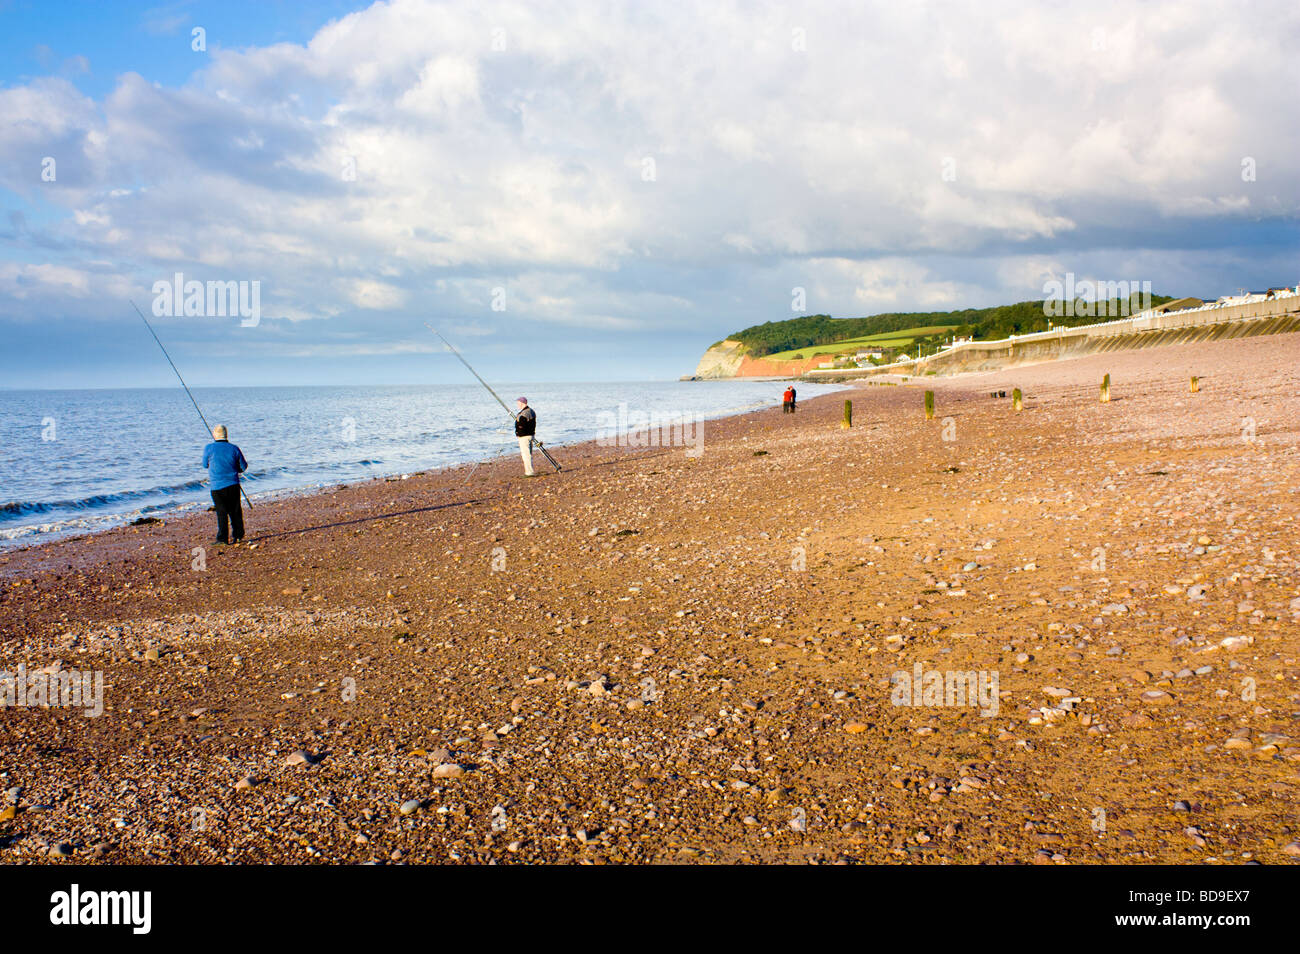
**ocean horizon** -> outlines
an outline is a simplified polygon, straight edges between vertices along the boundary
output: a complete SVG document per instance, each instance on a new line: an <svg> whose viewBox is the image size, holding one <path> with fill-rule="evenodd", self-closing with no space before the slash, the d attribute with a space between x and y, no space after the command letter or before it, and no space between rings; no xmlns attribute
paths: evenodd
<svg viewBox="0 0 1300 954"><path fill-rule="evenodd" d="M103 530L145 517L158 517L206 508L211 503L200 455L209 438L187 394L180 388L0 389L0 434L7 448L0 474L0 549ZM299 385L191 389L209 424L225 424L250 463L243 487L252 499L309 491L320 487L458 466L517 452L511 420L488 392L474 383L403 385ZM539 415L538 436L550 448L608 436L614 423L620 432L635 431L657 421L704 421L778 404L782 386L763 380L494 384L507 403L526 395ZM799 384L801 399L839 390L833 384Z"/></svg>

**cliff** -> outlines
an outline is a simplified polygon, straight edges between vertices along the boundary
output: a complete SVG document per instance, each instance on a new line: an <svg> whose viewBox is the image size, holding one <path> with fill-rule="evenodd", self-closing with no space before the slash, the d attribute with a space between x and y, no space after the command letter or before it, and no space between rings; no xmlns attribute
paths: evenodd
<svg viewBox="0 0 1300 954"><path fill-rule="evenodd" d="M699 379L717 379L735 377L745 355L742 343L732 340L725 340L710 347L702 356L695 372L695 377Z"/></svg>
<svg viewBox="0 0 1300 954"><path fill-rule="evenodd" d="M800 360L775 360L751 357L742 343L728 339L709 348L702 357L693 377L699 380L754 377L797 377L810 371L828 359L825 354L812 358Z"/></svg>

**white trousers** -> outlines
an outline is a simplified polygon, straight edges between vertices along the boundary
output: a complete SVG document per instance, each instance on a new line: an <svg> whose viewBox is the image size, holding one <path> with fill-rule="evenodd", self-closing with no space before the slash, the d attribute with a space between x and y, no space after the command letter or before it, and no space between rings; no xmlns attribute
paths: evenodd
<svg viewBox="0 0 1300 954"><path fill-rule="evenodd" d="M525 475L530 476L534 475L531 447L532 437L518 437L520 451L524 466Z"/></svg>

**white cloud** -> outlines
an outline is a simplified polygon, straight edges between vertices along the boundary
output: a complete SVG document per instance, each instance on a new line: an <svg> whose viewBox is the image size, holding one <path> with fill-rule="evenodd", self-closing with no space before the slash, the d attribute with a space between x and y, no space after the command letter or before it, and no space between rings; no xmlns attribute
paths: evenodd
<svg viewBox="0 0 1300 954"><path fill-rule="evenodd" d="M963 307L963 296L968 296L972 289L934 272L930 267L908 259L898 258L884 258L865 261L838 259L818 259L808 263L818 276L817 297L822 300L842 301L848 296L857 306L853 313L873 313L897 310L944 310Z"/></svg>
<svg viewBox="0 0 1300 954"><path fill-rule="evenodd" d="M406 300L406 294L403 290L381 282L370 280L353 280L344 283L344 293L348 300L360 308L372 310L386 310L399 307Z"/></svg>
<svg viewBox="0 0 1300 954"><path fill-rule="evenodd" d="M48 316L51 306L58 303L112 300L125 307L132 290L130 282L122 276L102 269L78 268L62 265L0 262L0 313L10 318L37 319ZM28 307L11 307L15 304Z"/></svg>
<svg viewBox="0 0 1300 954"><path fill-rule="evenodd" d="M754 270L801 269L837 309L963 306L970 297L1026 297L1040 284L1038 260L1056 267L1117 241L1135 222L1153 228L1134 247L1176 245L1213 223L1247 220L1261 209L1293 219L1300 208L1300 133L1289 120L1300 64L1290 53L1300 35L1300 11L1292 5L1263 5L1254 17L1223 17L1214 3L1165 0L1123 10L1080 5L961 5L718 3L694 8L391 0L328 23L306 44L212 50L207 67L179 89L128 72L102 101L89 100L64 79L42 79L0 90L0 185L63 208L68 216L26 249L37 268L57 245L70 271L59 287L76 300L78 257L113 261L138 284L183 267L260 280L289 317L423 308L431 287L468 322L521 321L595 329L698 328L691 302L742 296ZM949 254L982 261L982 273L950 277L933 260ZM151 29L175 30L189 12L182 4L149 12ZM490 288L507 286L512 305L500 315L490 310ZM39 158L59 158L59 182L41 183ZM1258 158L1259 182L1241 181L1242 156ZM654 180L642 178L645 157L654 159Z"/></svg>

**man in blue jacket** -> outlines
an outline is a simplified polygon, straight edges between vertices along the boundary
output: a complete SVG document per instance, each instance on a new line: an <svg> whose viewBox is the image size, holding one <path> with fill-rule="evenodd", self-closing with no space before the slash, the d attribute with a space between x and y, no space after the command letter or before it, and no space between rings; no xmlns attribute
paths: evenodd
<svg viewBox="0 0 1300 954"><path fill-rule="evenodd" d="M239 543L244 535L239 474L247 469L248 464L239 447L229 442L227 438L227 428L223 425L216 425L212 431L214 440L205 447L203 453L203 466L208 468L211 497L216 511L218 526L217 544ZM228 534L228 525L233 534Z"/></svg>

